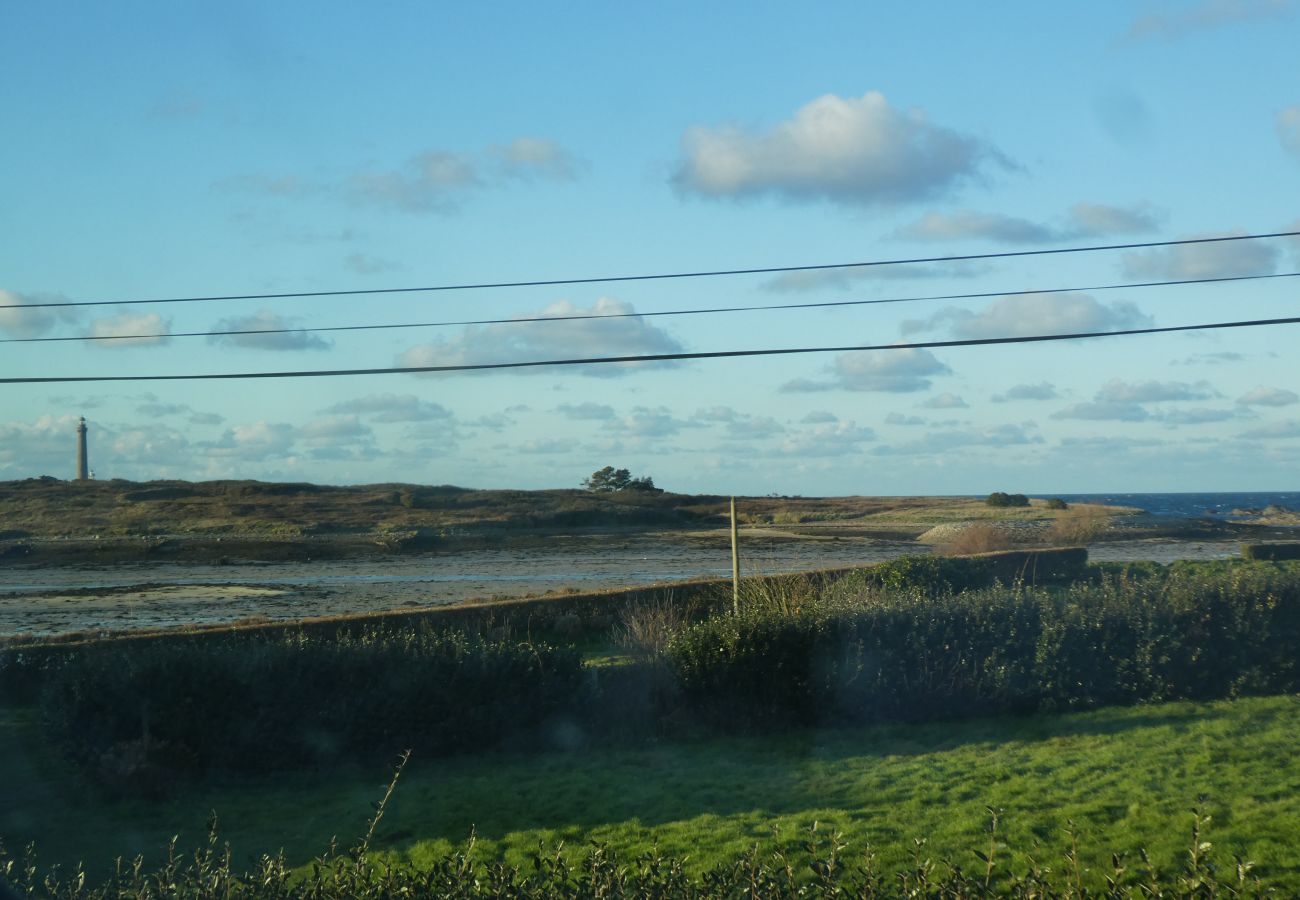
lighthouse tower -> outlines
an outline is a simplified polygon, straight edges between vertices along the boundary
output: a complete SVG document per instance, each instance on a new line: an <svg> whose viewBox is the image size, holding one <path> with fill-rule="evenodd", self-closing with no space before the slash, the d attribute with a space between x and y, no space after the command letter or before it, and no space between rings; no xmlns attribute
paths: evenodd
<svg viewBox="0 0 1300 900"><path fill-rule="evenodd" d="M87 444L87 427L85 418L81 416L77 429L78 440L77 459L77 480L84 481L89 479Z"/></svg>

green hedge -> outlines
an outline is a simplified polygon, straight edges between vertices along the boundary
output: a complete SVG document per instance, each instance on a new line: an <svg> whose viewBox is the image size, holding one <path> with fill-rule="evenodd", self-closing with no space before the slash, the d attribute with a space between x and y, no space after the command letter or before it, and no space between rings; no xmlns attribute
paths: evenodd
<svg viewBox="0 0 1300 900"><path fill-rule="evenodd" d="M261 640L199 639L184 642L126 644L108 651L73 655L48 677L40 702L49 732L74 759L109 779L145 779L154 768L170 771L238 770L259 772L341 761L385 760L402 749L414 748L426 755L464 751L533 738L548 718L571 703L582 684L581 660L575 651L521 643L494 643L460 633L436 633L426 628L407 632L375 631L328 640L300 635Z"/></svg>
<svg viewBox="0 0 1300 900"><path fill-rule="evenodd" d="M1245 559L1267 561L1300 560L1300 542L1271 542L1273 543L1242 544L1242 555Z"/></svg>
<svg viewBox="0 0 1300 900"><path fill-rule="evenodd" d="M1207 576L1190 569L1144 580L1116 578L1054 590L997 588L943 595L893 591L866 593L855 606L844 601L787 613L761 608L697 624L681 633L669 650L685 704L707 719L747 728L778 723L821 724L949 718L1182 698L1202 699L1300 688L1300 572L1261 563Z"/></svg>

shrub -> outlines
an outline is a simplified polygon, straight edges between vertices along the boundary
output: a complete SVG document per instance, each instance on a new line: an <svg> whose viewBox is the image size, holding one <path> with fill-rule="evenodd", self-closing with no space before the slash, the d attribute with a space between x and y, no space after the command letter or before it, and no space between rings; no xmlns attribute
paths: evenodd
<svg viewBox="0 0 1300 900"><path fill-rule="evenodd" d="M685 701L710 720L747 728L777 723L830 724L999 714L1183 698L1208 699L1246 693L1295 691L1300 681L1300 572L1258 565L1210 575L1172 568L1163 578L1132 580L1120 577L1056 590L996 588L937 596L884 590L864 596L857 607L825 605L785 615L759 610L709 620L682 631L669 649Z"/></svg>
<svg viewBox="0 0 1300 900"><path fill-rule="evenodd" d="M1045 501L1045 507L1050 510L1066 510L1070 507L1064 499L1056 498L1051 498Z"/></svg>
<svg viewBox="0 0 1300 900"><path fill-rule="evenodd" d="M1066 514L1056 517L1047 530L1045 541L1051 546L1086 546L1094 541L1110 528L1109 516L1097 506L1077 506Z"/></svg>
<svg viewBox="0 0 1300 900"><path fill-rule="evenodd" d="M992 523L981 522L969 524L957 531L939 545L940 552L950 556L969 555L1011 549L1017 544L1009 530Z"/></svg>
<svg viewBox="0 0 1300 900"><path fill-rule="evenodd" d="M1000 491L991 493L985 500L986 505L993 507L1009 508L1012 507L1027 507L1030 505L1028 497L1022 494L1008 494Z"/></svg>
<svg viewBox="0 0 1300 900"><path fill-rule="evenodd" d="M477 749L511 740L528 740L546 718L572 702L581 683L581 664L577 652L530 644L494 643L460 633L436 633L427 629L410 632L371 630L356 636L327 639L291 634L276 638L213 639L91 648L71 657L49 677L40 702L48 730L72 758L95 771L122 757L164 762L172 769L267 771L335 761L383 758L407 747L432 755Z"/></svg>
<svg viewBox="0 0 1300 900"><path fill-rule="evenodd" d="M1300 542L1273 542L1275 543L1242 544L1242 554L1245 559L1277 561L1288 560L1300 560Z"/></svg>

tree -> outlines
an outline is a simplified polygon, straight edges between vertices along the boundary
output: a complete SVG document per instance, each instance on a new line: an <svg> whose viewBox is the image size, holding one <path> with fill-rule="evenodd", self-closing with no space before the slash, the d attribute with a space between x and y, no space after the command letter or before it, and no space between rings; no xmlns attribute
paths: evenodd
<svg viewBox="0 0 1300 900"><path fill-rule="evenodd" d="M594 472L582 482L582 488L593 492L606 493L624 491L634 491L652 493L662 493L663 491L655 486L651 477L645 476L633 478L627 468L616 469L610 465Z"/></svg>
<svg viewBox="0 0 1300 900"><path fill-rule="evenodd" d="M583 488L595 492L613 492L626 489L630 484L632 480L629 469L615 469L610 465L596 471L581 483Z"/></svg>

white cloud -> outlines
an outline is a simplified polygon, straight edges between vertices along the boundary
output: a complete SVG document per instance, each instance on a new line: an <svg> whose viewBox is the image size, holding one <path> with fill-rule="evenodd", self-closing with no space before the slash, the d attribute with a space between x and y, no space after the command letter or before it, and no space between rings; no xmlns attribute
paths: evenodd
<svg viewBox="0 0 1300 900"><path fill-rule="evenodd" d="M860 452L862 445L875 440L876 436L871 428L857 425L853 422L836 422L816 425L793 432L779 446L777 454L784 457L807 458L843 456Z"/></svg>
<svg viewBox="0 0 1300 900"><path fill-rule="evenodd" d="M536 313L526 313L519 318L587 316L592 318L562 320L550 322L470 326L456 338L410 348L398 357L397 365L404 367L471 365L539 360L633 356L683 352L683 346L667 333L636 314L632 305L608 298L600 298L592 308L579 307L566 300L559 301ZM637 363L578 366L581 374L599 376L627 375ZM539 367L512 370L518 373L553 373Z"/></svg>
<svg viewBox="0 0 1300 900"><path fill-rule="evenodd" d="M1122 258L1122 266L1126 277L1145 280L1177 280L1273 274L1280 254L1276 246L1262 239L1181 245L1125 253ZM1205 237L1233 236L1229 235L1205 235Z"/></svg>
<svg viewBox="0 0 1300 900"><path fill-rule="evenodd" d="M1096 401L1075 404L1052 415L1052 419L1074 419L1092 421L1121 421L1132 422L1145 421L1151 418L1150 413L1141 406L1135 403L1116 401Z"/></svg>
<svg viewBox="0 0 1300 900"><path fill-rule="evenodd" d="M1161 420L1171 425L1194 425L1225 421L1242 415L1239 411L1230 409L1195 408L1191 409L1168 411L1161 416Z"/></svg>
<svg viewBox="0 0 1300 900"><path fill-rule="evenodd" d="M761 134L733 126L690 128L682 138L683 157L672 179L680 190L714 198L771 195L794 201L826 200L855 205L891 205L941 196L977 176L987 163L1010 165L998 151L978 139L934 124L919 110L901 111L891 106L882 93L872 91L856 99L827 94L798 109L792 118Z"/></svg>
<svg viewBox="0 0 1300 900"><path fill-rule="evenodd" d="M785 428L773 418L767 417L743 416L727 423L726 428L726 436L731 439L748 440L769 437L785 432Z"/></svg>
<svg viewBox="0 0 1300 900"><path fill-rule="evenodd" d="M1234 24L1271 19L1286 13L1292 6L1291 0L1201 0L1201 2L1167 13L1157 13L1141 17L1132 23L1125 36L1132 41L1157 38L1174 39L1199 31L1210 30Z"/></svg>
<svg viewBox="0 0 1300 900"><path fill-rule="evenodd" d="M610 422L608 426L610 430L626 436L642 439L675 435L684 428L691 427L693 423L679 419L665 406L651 407L637 406L627 415Z"/></svg>
<svg viewBox="0 0 1300 900"><path fill-rule="evenodd" d="M861 282L929 280L942 278L965 279L984 274L990 270L988 266L968 261L955 261L947 263L875 266L800 271L784 273L763 283L761 287L765 290L776 292L801 292L825 289L847 289Z"/></svg>
<svg viewBox="0 0 1300 900"><path fill-rule="evenodd" d="M895 412L886 415L884 420L886 424L912 427L923 426L927 424L927 420L921 417L905 415Z"/></svg>
<svg viewBox="0 0 1300 900"><path fill-rule="evenodd" d="M1035 427L1032 423L1022 424L999 424L932 432L914 441L878 447L873 451L876 455L889 456L903 455L908 456L930 455L975 447L999 447L1016 446L1045 443L1041 436L1030 432Z"/></svg>
<svg viewBox="0 0 1300 900"><path fill-rule="evenodd" d="M1295 404L1300 398L1296 392L1285 389L1264 387L1260 386L1239 397L1236 402L1242 405L1248 405L1277 407Z"/></svg>
<svg viewBox="0 0 1300 900"><path fill-rule="evenodd" d="M1279 111L1276 121L1276 127L1278 138L1285 150L1300 158L1300 105L1291 105Z"/></svg>
<svg viewBox="0 0 1300 900"><path fill-rule="evenodd" d="M980 239L1011 244L1034 244L1065 241L1119 234L1133 234L1153 231L1157 224L1154 216L1145 208L1126 208L1102 204L1078 203L1069 209L1060 224L1048 225L1013 216L964 210L946 214L933 212L894 232L896 238L930 241L950 241L966 239Z"/></svg>
<svg viewBox="0 0 1300 900"><path fill-rule="evenodd" d="M344 260L347 267L356 273L364 275L377 274L397 270L403 267L398 263L358 252L354 252L348 255Z"/></svg>
<svg viewBox="0 0 1300 900"><path fill-rule="evenodd" d="M1002 394L993 395L992 400L1000 403L1021 400L1028 400L1039 401L1056 399L1058 395L1054 385L1045 382L1034 384L1027 384L1015 385Z"/></svg>
<svg viewBox="0 0 1300 900"><path fill-rule="evenodd" d="M353 202L390 208L413 213L454 211L467 190L482 185L474 161L464 155L436 150L430 150L414 156L400 169L385 171L357 173L350 180L346 193Z"/></svg>
<svg viewBox="0 0 1300 900"><path fill-rule="evenodd" d="M956 338L971 339L1010 336L1030 336L1043 334L1104 332L1151 326L1152 320L1129 301L1116 301L1110 304L1101 303L1090 295L1079 293L1043 293L1002 297L992 302L979 314L963 308L952 307L941 310L925 320L907 320L902 325L903 334L947 328Z"/></svg>
<svg viewBox="0 0 1300 900"><path fill-rule="evenodd" d="M927 409L964 409L969 408L967 403L960 396L947 392L943 392L925 401L920 406Z"/></svg>
<svg viewBox="0 0 1300 900"><path fill-rule="evenodd" d="M1300 420L1291 419L1263 426L1243 432L1241 436L1248 439L1283 439L1300 437Z"/></svg>
<svg viewBox="0 0 1300 900"><path fill-rule="evenodd" d="M535 137L519 137L507 144L491 148L489 152L499 163L504 174L509 177L531 180L540 178L558 181L574 181L585 167L584 163L573 156L552 140Z"/></svg>
<svg viewBox="0 0 1300 900"><path fill-rule="evenodd" d="M1099 389L1094 399L1102 403L1140 403L1201 400L1212 398L1217 395L1205 381L1192 384L1181 382L1162 382L1150 381L1135 383L1129 383L1113 378Z"/></svg>
<svg viewBox="0 0 1300 900"><path fill-rule="evenodd" d="M76 315L67 307L42 307L34 305L40 303L61 302L62 298L51 295L31 295L0 289L0 331L16 338L28 338L42 336L58 323L72 320Z"/></svg>
<svg viewBox="0 0 1300 900"><path fill-rule="evenodd" d="M402 394L385 393L368 395L336 403L322 411L329 414L360 415L379 423L414 422L424 422L450 419L454 416L449 410L435 402L424 400L412 394Z"/></svg>
<svg viewBox="0 0 1300 900"><path fill-rule="evenodd" d="M311 421L299 429L299 436L312 445L343 444L372 441L374 436L370 427L361 422L357 415L336 415Z"/></svg>
<svg viewBox="0 0 1300 900"><path fill-rule="evenodd" d="M274 458L280 460L288 457L296 439L295 429L288 424L260 421L251 424L235 425L228 429L215 441L200 445L213 457L249 462L263 461Z"/></svg>
<svg viewBox="0 0 1300 900"><path fill-rule="evenodd" d="M829 411L819 410L814 410L809 412L799 421L803 424L824 424L835 423L839 421L838 417Z"/></svg>
<svg viewBox="0 0 1300 900"><path fill-rule="evenodd" d="M562 404L555 409L570 419L581 420L606 421L616 418L616 412L612 406L589 401L577 404Z"/></svg>
<svg viewBox="0 0 1300 900"><path fill-rule="evenodd" d="M278 332L281 333L257 333L214 335L207 339L212 344L263 350L283 351L325 350L333 346L330 342L311 332L286 330L300 328L300 319L282 316L266 309L249 316L225 318L219 321L213 327L213 331Z"/></svg>
<svg viewBox="0 0 1300 900"><path fill-rule="evenodd" d="M952 373L948 367L923 348L897 349L851 352L838 355L831 367L832 378L827 381L796 379L786 383L780 389L786 392L802 392L834 390L905 393L926 390L931 386L930 377Z"/></svg>
<svg viewBox="0 0 1300 900"><path fill-rule="evenodd" d="M157 313L147 313L141 314L126 312L120 314L95 320L91 323L90 334L98 338L115 338L111 340L97 340L87 342L94 346L111 349L118 349L130 346L151 346L165 343L170 339L165 336L170 332L170 323ZM132 335L145 335L142 337L129 337Z"/></svg>

